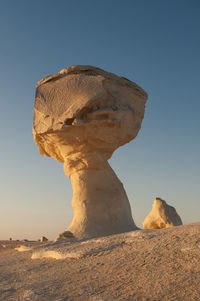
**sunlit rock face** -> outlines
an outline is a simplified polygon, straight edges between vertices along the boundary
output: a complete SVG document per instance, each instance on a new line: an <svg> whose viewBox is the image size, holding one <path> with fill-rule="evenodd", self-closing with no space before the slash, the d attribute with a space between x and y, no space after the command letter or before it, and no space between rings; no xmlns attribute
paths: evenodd
<svg viewBox="0 0 200 301"><path fill-rule="evenodd" d="M40 242L45 242L49 240L44 236L43 235L40 239Z"/></svg>
<svg viewBox="0 0 200 301"><path fill-rule="evenodd" d="M71 225L67 230L79 239L100 236L129 231L137 228L132 218L130 205L125 191L122 184L110 166L107 161L118 147L127 143L136 137L140 129L143 118L147 96L146 92L133 82L98 68L89 66L72 66L61 70L58 74L51 75L38 82L36 92L33 128L34 139L38 146L41 154L46 154L64 163L65 174L71 179L73 191L72 205L74 210L74 217Z"/></svg>
<svg viewBox="0 0 200 301"><path fill-rule="evenodd" d="M143 222L143 225L144 229L156 229L167 228L175 226L182 225L182 221L180 217L177 213L174 207L168 205L165 201L160 198L156 198L153 203L152 210L147 216Z"/></svg>

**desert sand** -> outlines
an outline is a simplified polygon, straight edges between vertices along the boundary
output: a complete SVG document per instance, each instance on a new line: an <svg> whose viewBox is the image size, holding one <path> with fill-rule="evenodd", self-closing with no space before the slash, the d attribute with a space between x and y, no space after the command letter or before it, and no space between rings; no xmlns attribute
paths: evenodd
<svg viewBox="0 0 200 301"><path fill-rule="evenodd" d="M73 300L150 300L176 300L185 301L200 300L200 223L191 224L164 229L144 230L139 230L86 240L70 242L30 242L0 241L0 300L52 300L56 301Z"/></svg>

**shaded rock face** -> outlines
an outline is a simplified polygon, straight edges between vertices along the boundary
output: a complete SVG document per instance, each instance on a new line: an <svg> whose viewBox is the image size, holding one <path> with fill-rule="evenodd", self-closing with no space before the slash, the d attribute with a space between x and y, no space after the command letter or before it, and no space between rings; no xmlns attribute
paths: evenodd
<svg viewBox="0 0 200 301"><path fill-rule="evenodd" d="M44 236L42 236L40 240L41 242L45 242L49 240Z"/></svg>
<svg viewBox="0 0 200 301"><path fill-rule="evenodd" d="M182 222L180 217L177 213L174 207L168 205L165 201L160 198L156 198L153 203L152 210L147 216L143 222L143 225L144 229L156 229L167 228L175 226L182 225Z"/></svg>
<svg viewBox="0 0 200 301"><path fill-rule="evenodd" d="M64 232L59 234L56 239L56 241L65 241L74 240L75 238L73 234L74 233L72 233L69 231L64 231Z"/></svg>
<svg viewBox="0 0 200 301"><path fill-rule="evenodd" d="M136 84L126 79L107 72L101 69L89 66L72 66L62 70L57 74L46 77L37 84L34 112L33 133L34 139L38 146L41 154L53 157L63 163L65 173L70 179L72 183L73 193L72 205L74 210L74 217L72 223L68 229L75 237L81 239L129 231L137 228L132 218L130 205L123 186L107 162L118 147L127 143L136 137L140 129L143 118L147 93Z"/></svg>

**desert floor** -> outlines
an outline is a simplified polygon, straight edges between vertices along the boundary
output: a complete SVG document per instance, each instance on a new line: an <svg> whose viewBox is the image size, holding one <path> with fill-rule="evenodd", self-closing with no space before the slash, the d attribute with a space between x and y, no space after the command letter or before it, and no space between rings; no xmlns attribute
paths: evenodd
<svg viewBox="0 0 200 301"><path fill-rule="evenodd" d="M51 242L42 243L38 242L0 241L0 300L46 300L62 301L67 300L137 300L165 300L196 301L200 300L200 223L196 223L177 227L159 230L141 230L78 242L61 242L57 243Z"/></svg>

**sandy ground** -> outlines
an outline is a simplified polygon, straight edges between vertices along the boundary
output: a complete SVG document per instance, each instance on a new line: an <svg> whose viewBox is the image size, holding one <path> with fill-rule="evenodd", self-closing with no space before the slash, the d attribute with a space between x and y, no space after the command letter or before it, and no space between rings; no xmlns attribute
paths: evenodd
<svg viewBox="0 0 200 301"><path fill-rule="evenodd" d="M81 242L61 243L18 242L0 241L0 300L48 300L60 301L73 300L90 300L94 301L119 300L161 300L200 301L200 223L196 223L167 229L157 230L140 230ZM21 248L16 250L17 246Z"/></svg>

